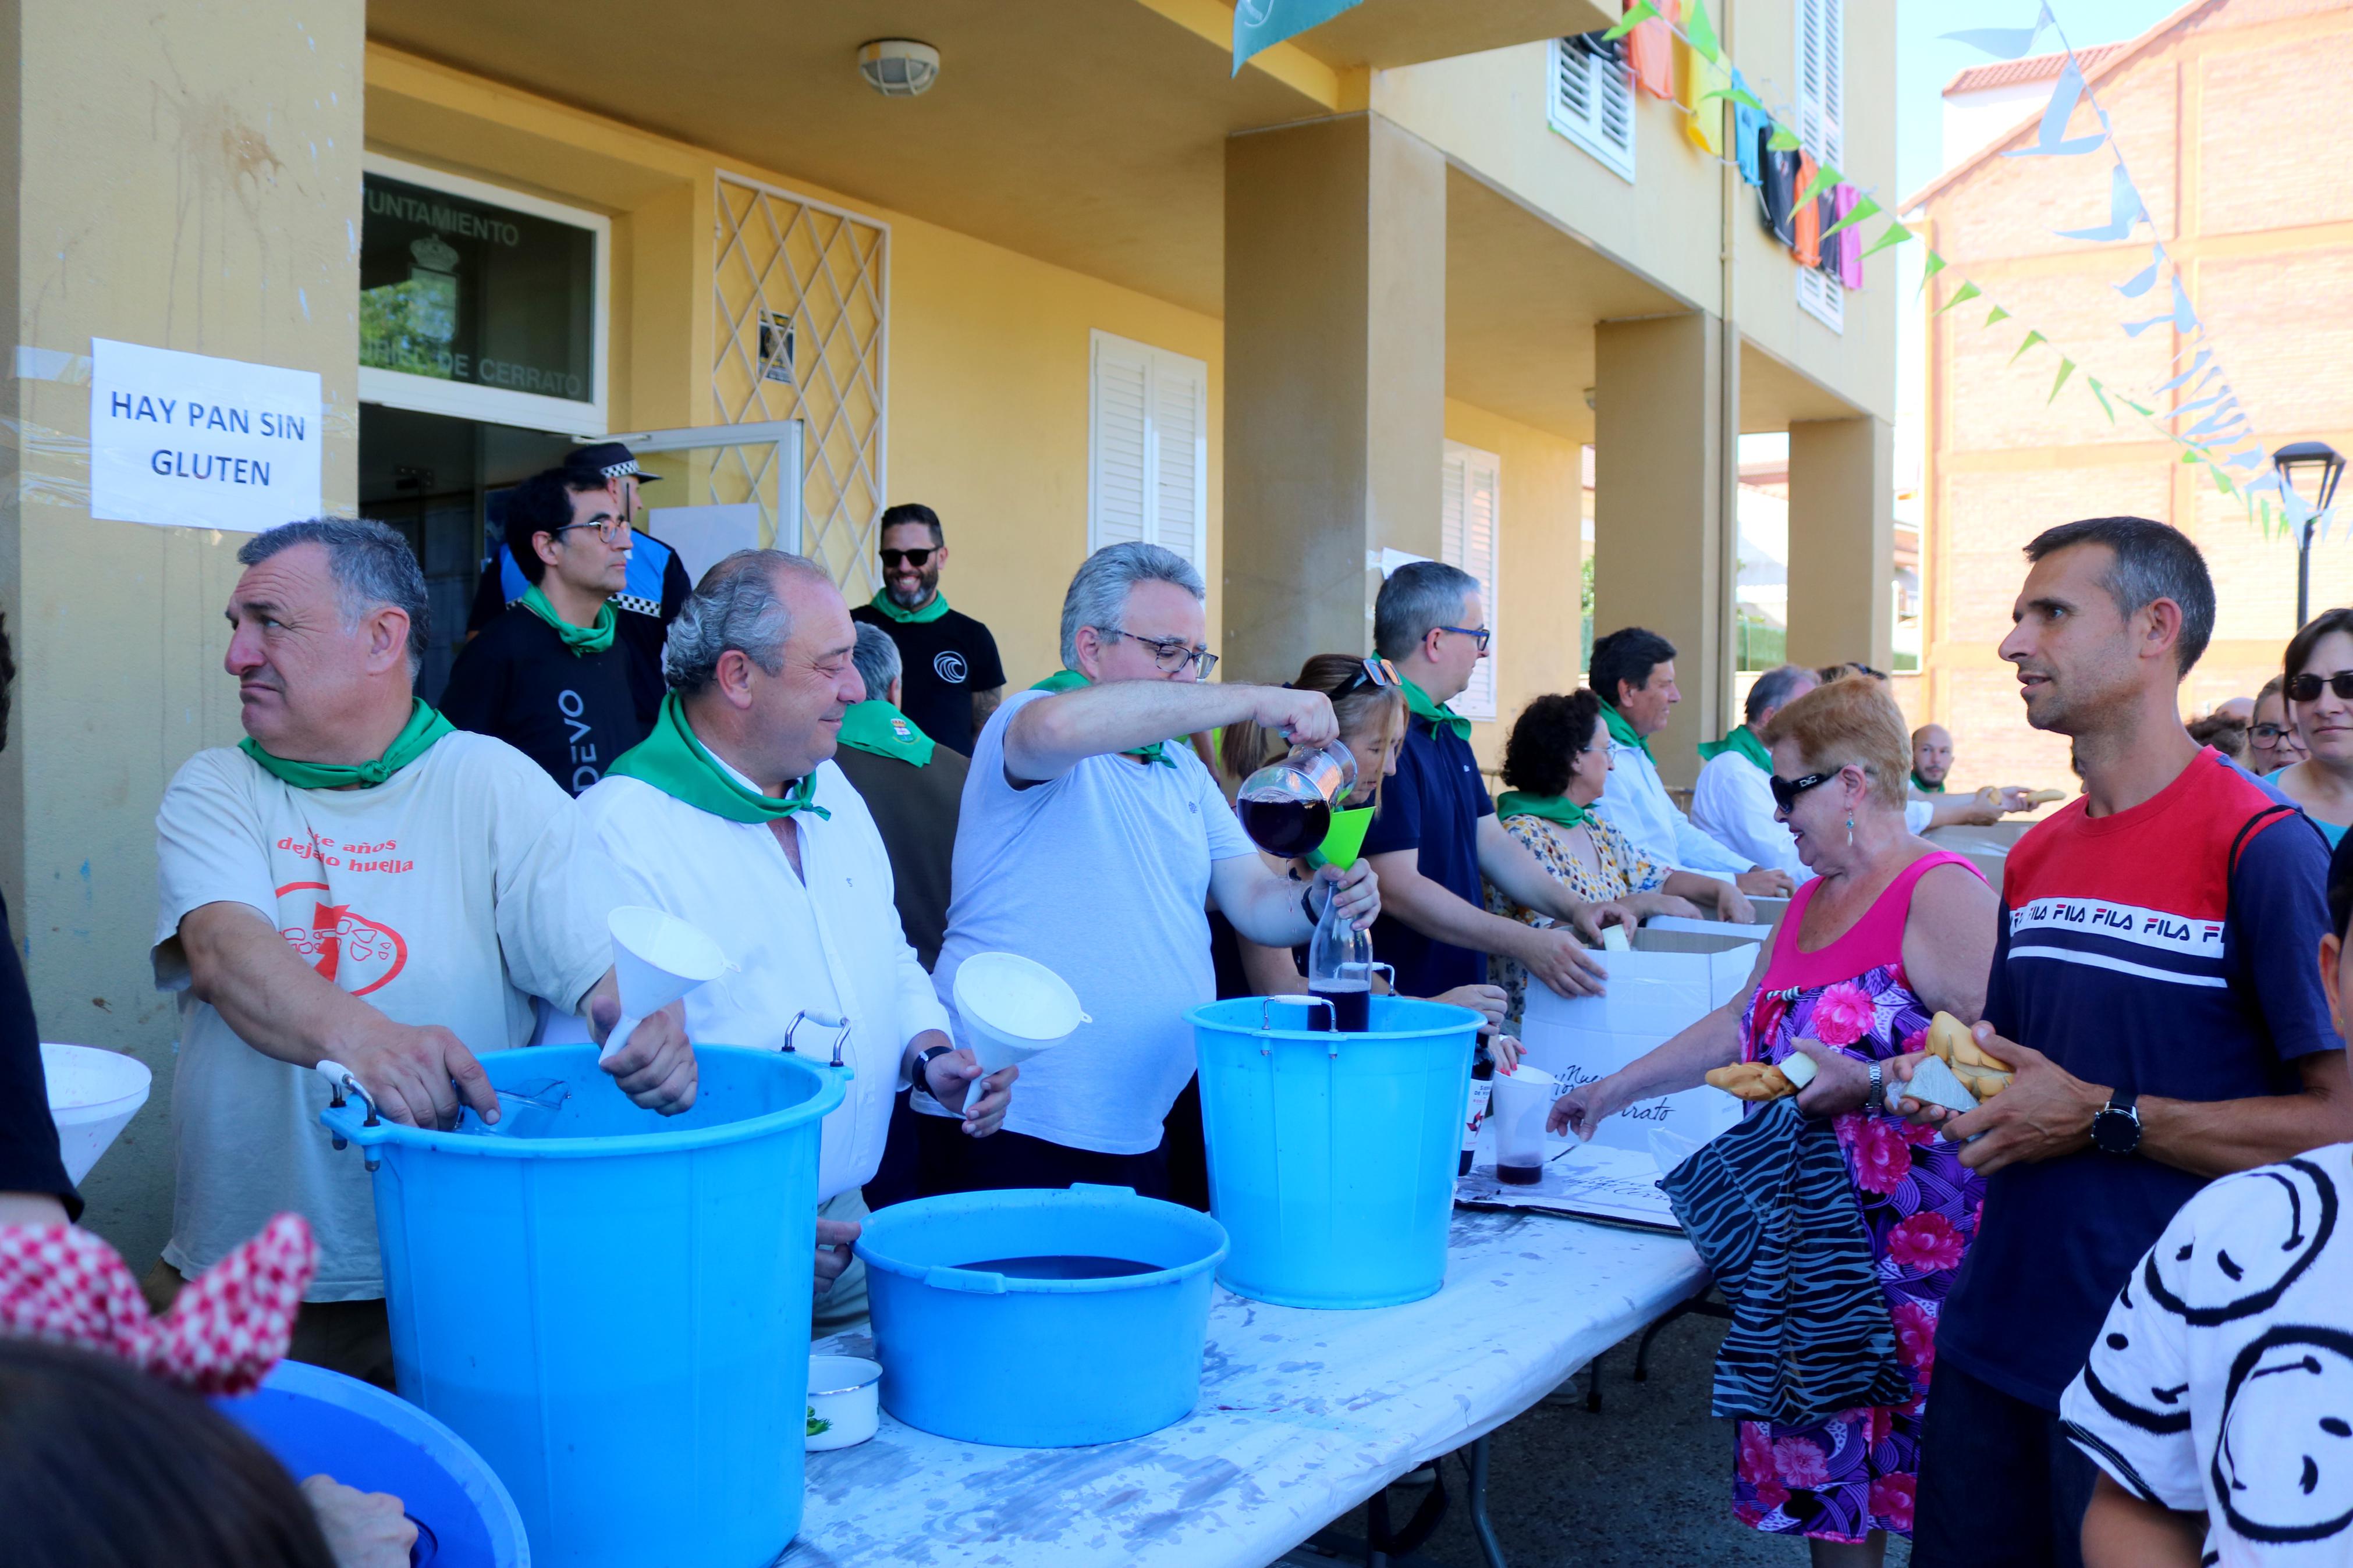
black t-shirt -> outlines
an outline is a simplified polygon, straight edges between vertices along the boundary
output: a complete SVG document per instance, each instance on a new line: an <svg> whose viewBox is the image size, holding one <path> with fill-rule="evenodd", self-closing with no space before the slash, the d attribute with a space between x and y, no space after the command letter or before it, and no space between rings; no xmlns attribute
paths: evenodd
<svg viewBox="0 0 2353 1568"><path fill-rule="evenodd" d="M618 616L617 638L632 654L629 673L638 707L650 720L665 692L661 656L668 628L694 586L677 553L663 542L641 531L635 542L628 584L612 601ZM483 563L467 623L469 634L480 634L523 595L528 585L509 550L501 544Z"/></svg>
<svg viewBox="0 0 2353 1568"><path fill-rule="evenodd" d="M5 905L0 905L0 1192L52 1194L63 1201L69 1218L79 1221L84 1204L64 1170L58 1133L50 1113L35 1018L25 975L9 928Z"/></svg>
<svg viewBox="0 0 2353 1568"><path fill-rule="evenodd" d="M936 745L929 762L920 769L903 760L842 746L834 759L865 802L885 846L893 873L895 902L906 938L927 972L934 967L945 933L952 887L952 860L968 761L961 754Z"/></svg>
<svg viewBox="0 0 2353 1568"><path fill-rule="evenodd" d="M1395 775L1383 783L1379 808L1366 836L1362 852L1366 857L1410 848L1418 851L1418 873L1483 910L1483 889L1477 855L1479 820L1494 810L1470 745L1449 730L1410 718ZM1461 985L1486 982L1486 953L1432 940L1384 910L1371 931L1376 958L1395 966L1396 990L1404 996L1432 997Z"/></svg>
<svg viewBox="0 0 2353 1568"><path fill-rule="evenodd" d="M930 622L897 622L869 604L852 609L853 619L879 626L892 637L903 664L902 709L909 720L934 741L970 757L976 737L972 694L1002 687L1007 679L993 637L984 624L952 609Z"/></svg>
<svg viewBox="0 0 2353 1568"><path fill-rule="evenodd" d="M632 678L638 658L619 635L602 654L576 655L566 648L556 630L525 607L512 606L459 651L439 707L455 726L501 739L527 754L575 795L596 782L614 759L646 737L659 703L647 703L642 683ZM623 615L622 623L649 617Z"/></svg>

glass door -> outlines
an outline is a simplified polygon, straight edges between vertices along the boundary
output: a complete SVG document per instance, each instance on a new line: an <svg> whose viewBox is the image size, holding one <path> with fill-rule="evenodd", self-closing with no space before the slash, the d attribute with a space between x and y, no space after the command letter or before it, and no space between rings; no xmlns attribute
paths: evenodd
<svg viewBox="0 0 2353 1568"><path fill-rule="evenodd" d="M664 481L640 490L648 531L678 552L691 579L697 581L714 562L741 548L775 548L798 552L802 551L803 425L798 419L616 434L601 439L617 440L629 447L643 471Z"/></svg>

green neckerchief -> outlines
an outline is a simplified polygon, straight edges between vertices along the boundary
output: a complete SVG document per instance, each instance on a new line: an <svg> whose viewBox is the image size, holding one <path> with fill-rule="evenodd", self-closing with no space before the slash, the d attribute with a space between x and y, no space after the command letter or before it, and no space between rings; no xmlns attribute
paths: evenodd
<svg viewBox="0 0 2353 1568"><path fill-rule="evenodd" d="M1032 685L1031 689L1060 693L1092 684L1088 678L1074 670L1063 669ZM1179 765L1165 752L1166 742L1156 742L1148 745L1122 752L1121 754L1134 757L1147 763L1159 763L1173 768Z"/></svg>
<svg viewBox="0 0 2353 1568"><path fill-rule="evenodd" d="M607 773L637 778L684 803L730 821L749 825L772 823L803 811L829 821L829 811L814 804L814 772L796 782L781 798L769 796L747 785L705 748L692 731L677 692L666 694L654 727L645 740L613 761Z"/></svg>
<svg viewBox="0 0 2353 1568"><path fill-rule="evenodd" d="M1923 794L1941 794L1946 792L1946 784L1942 780L1933 784L1922 780L1915 770L1911 775L1911 783L1914 789Z"/></svg>
<svg viewBox="0 0 2353 1568"><path fill-rule="evenodd" d="M1608 731L1613 742L1639 749L1655 764L1655 757L1646 738L1638 734L1628 721L1610 703L1604 701L1599 706Z"/></svg>
<svg viewBox="0 0 2353 1568"><path fill-rule="evenodd" d="M913 610L903 609L889 598L887 589L877 592L870 602L872 606L893 621L902 624L925 624L938 619L948 612L949 606L943 592L935 590L932 598L922 606Z"/></svg>
<svg viewBox="0 0 2353 1568"><path fill-rule="evenodd" d="M416 699L408 721L378 760L354 766L280 759L268 752L250 736L240 742L240 749L268 772L293 787L305 789L368 788L383 784L402 769L424 755L438 740L455 731L450 721L420 699Z"/></svg>
<svg viewBox="0 0 2353 1568"><path fill-rule="evenodd" d="M1409 679L1400 678L1399 682L1406 696L1410 713L1430 724L1433 729L1442 728L1451 729L1458 739L1468 742L1471 731L1471 720L1456 713L1448 706L1434 702L1419 686Z"/></svg>
<svg viewBox="0 0 2353 1568"><path fill-rule="evenodd" d="M1516 816L1533 816L1571 829L1593 819L1591 813L1564 795L1544 796L1509 790L1495 801L1495 811L1499 820Z"/></svg>
<svg viewBox="0 0 2353 1568"><path fill-rule="evenodd" d="M1697 752L1704 763L1727 751L1736 752L1769 774L1774 768L1769 752L1753 731L1744 724L1736 727L1721 742L1698 743Z"/></svg>
<svg viewBox="0 0 2353 1568"><path fill-rule="evenodd" d="M533 584L518 603L557 632L565 646L575 658L603 653L611 647L616 633L617 615L609 601L600 605L594 626L586 629L568 622L558 614L539 585Z"/></svg>
<svg viewBox="0 0 2353 1568"><path fill-rule="evenodd" d="M885 700L868 700L849 706L844 714L839 737L840 744L877 755L901 760L919 768L928 765L936 743Z"/></svg>

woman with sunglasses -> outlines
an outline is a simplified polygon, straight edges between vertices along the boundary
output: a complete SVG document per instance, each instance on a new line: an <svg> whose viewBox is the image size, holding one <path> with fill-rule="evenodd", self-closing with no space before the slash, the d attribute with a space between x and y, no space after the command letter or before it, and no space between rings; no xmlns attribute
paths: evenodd
<svg viewBox="0 0 2353 1568"><path fill-rule="evenodd" d="M1598 693L1581 689L1571 694L1540 696L1519 715L1507 740L1502 776L1512 788L1496 801L1496 813L1505 830L1532 852L1546 872L1588 903L1621 901L1640 918L1660 915L1703 916L1744 923L1754 920L1753 907L1731 882L1651 862L1620 828L1590 810L1602 796L1612 767L1609 739ZM1500 955L1491 959L1491 973L1507 994L1506 1019L1515 1027L1520 1018L1526 991L1527 973L1517 962ZM1540 926L1553 923L1490 884L1486 889L1488 909L1503 918Z"/></svg>
<svg viewBox="0 0 2353 1568"><path fill-rule="evenodd" d="M1406 724L1407 703L1396 672L1387 660L1334 654L1309 658L1292 684L1296 689L1321 691L1330 698L1343 741L1356 756L1358 782L1345 806L1377 806L1382 781L1394 773ZM1305 994L1308 989L1295 950L1265 947L1233 936L1239 995ZM1289 749L1282 736L1248 722L1224 729L1219 755L1224 771L1239 781ZM1504 993L1495 984L1470 984L1451 990L1434 999L1476 1011L1484 1016L1482 1034L1493 1036L1504 1018ZM1305 858L1286 861L1264 856L1271 867L1303 883L1314 872ZM1507 1037L1493 1042L1489 1051L1506 1071L1517 1063L1519 1044ZM1213 947L1223 943L1232 927L1212 916Z"/></svg>
<svg viewBox="0 0 2353 1568"><path fill-rule="evenodd" d="M1905 806L1911 752L1903 716L1879 682L1844 679L1789 702L1765 728L1777 807L1814 879L1799 887L1743 991L1731 1002L1615 1074L1577 1089L1555 1103L1550 1127L1589 1138L1600 1120L1630 1105L1700 1085L1708 1070L1740 1061L1778 1062L1803 1053L1820 1069L1797 1100L1807 1116L1832 1119L1914 1393L1904 1405L1847 1411L1808 1427L1744 1420L1737 1428L1734 1506L1739 1518L1762 1532L1808 1537L1814 1564L1879 1564L1888 1532L1909 1536L1924 1406L1937 1315L1974 1233L1983 1181L1961 1164L1957 1151L1888 1110L1882 1063L1921 1046L1935 1011L1972 1022L1980 1016L1995 940L1997 899L1964 857L1940 850L1905 829Z"/></svg>
<svg viewBox="0 0 2353 1568"><path fill-rule="evenodd" d="M2283 686L2290 722L2308 753L2272 777L2280 792L2301 806L2334 848L2353 824L2353 608L2339 607L2317 616L2296 633L2285 651Z"/></svg>

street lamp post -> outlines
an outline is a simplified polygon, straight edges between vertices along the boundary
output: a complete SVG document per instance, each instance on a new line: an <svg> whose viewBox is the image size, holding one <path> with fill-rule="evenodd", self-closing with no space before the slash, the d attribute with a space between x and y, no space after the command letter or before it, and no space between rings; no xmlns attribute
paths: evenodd
<svg viewBox="0 0 2353 1568"><path fill-rule="evenodd" d="M2284 446L2273 454L2274 468L2286 488L2306 505L2306 514L2300 535L2296 619L2298 628L2308 620L2310 549L2317 519L2328 510L2347 459L2324 441L2304 441Z"/></svg>

